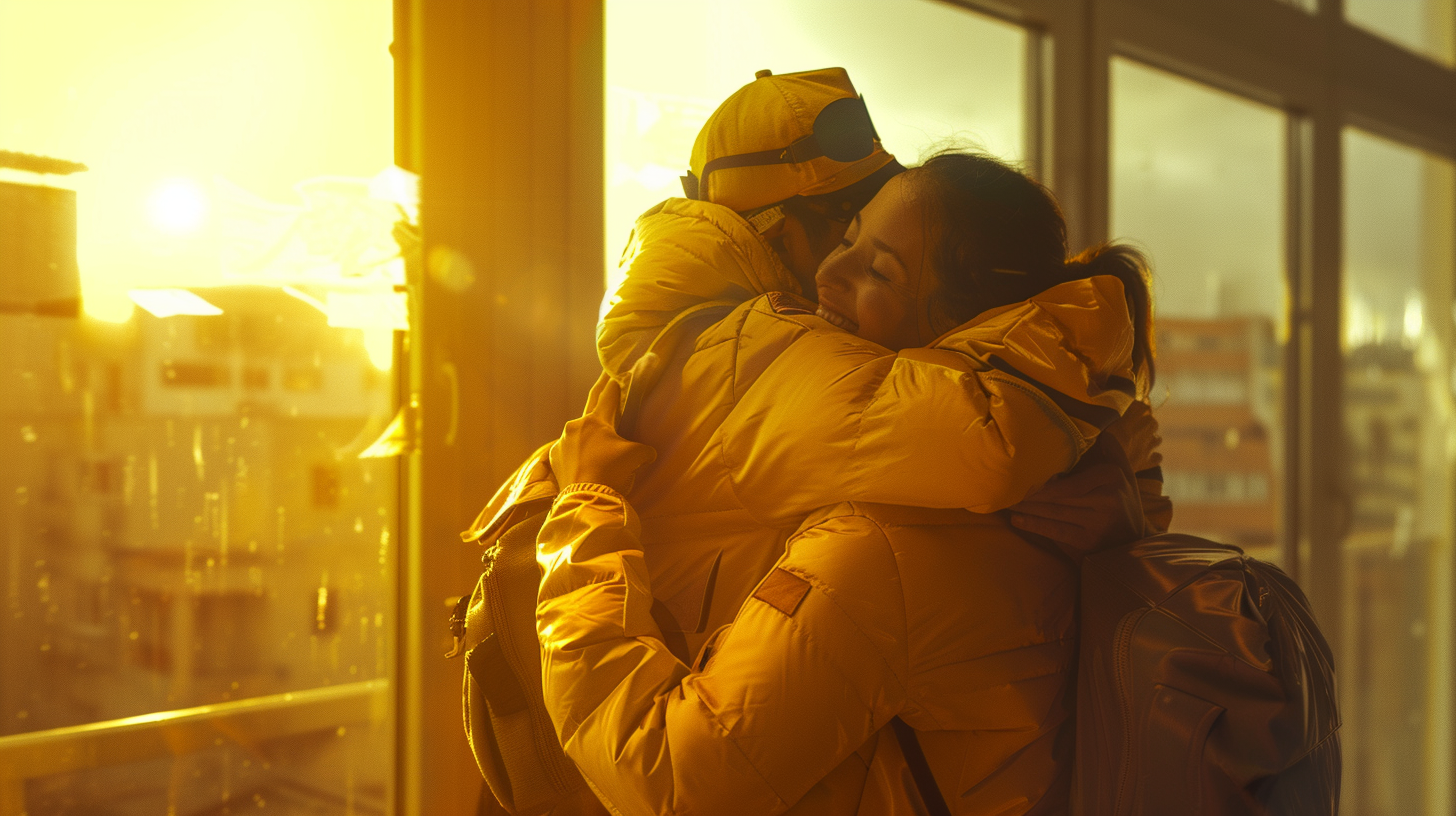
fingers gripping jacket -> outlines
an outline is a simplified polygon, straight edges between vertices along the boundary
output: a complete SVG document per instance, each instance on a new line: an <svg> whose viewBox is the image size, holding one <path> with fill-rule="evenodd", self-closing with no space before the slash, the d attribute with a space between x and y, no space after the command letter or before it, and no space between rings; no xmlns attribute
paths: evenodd
<svg viewBox="0 0 1456 816"><path fill-rule="evenodd" d="M520 520L502 527L504 533L484 551L486 565L468 604L465 629L466 665L463 693L466 732L471 748L490 789L503 807L514 814L555 814L603 812L581 776L560 747L542 697L539 645L535 636L535 607L540 575L535 556L536 535L544 521L549 502L537 502L516 511Z"/></svg>

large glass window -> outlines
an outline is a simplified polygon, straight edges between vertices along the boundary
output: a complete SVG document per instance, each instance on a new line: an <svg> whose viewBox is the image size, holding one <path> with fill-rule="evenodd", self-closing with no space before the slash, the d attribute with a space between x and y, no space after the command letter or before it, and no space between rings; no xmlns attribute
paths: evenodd
<svg viewBox="0 0 1456 816"><path fill-rule="evenodd" d="M1352 514L1344 548L1346 593L1342 677L1347 805L1355 813L1446 813L1451 807L1452 536L1456 413L1453 409L1453 279L1456 262L1456 164L1352 129L1344 137L1344 257L1345 453Z"/></svg>
<svg viewBox="0 0 1456 816"><path fill-rule="evenodd" d="M379 440L394 413L393 335L402 324L400 259L389 229L409 200L407 179L393 171L391 5L387 0L61 1L0 4L0 149L66 161L0 155L0 330L0 593L0 812L381 812L388 808L393 736L386 710L394 659L397 462Z"/></svg>
<svg viewBox="0 0 1456 816"><path fill-rule="evenodd" d="M1006 159L1024 158L1027 32L1015 26L931 0L747 0L731 3L687 3L676 0L609 0L606 6L606 230L608 291L615 289L617 259L639 214L660 200L682 194L679 178L686 171L695 136L719 103L765 68L781 73L837 66L846 68L866 102L886 148L908 165L938 146L976 146Z"/></svg>
<svg viewBox="0 0 1456 816"><path fill-rule="evenodd" d="M1154 395L1163 437L1165 487L1174 502L1173 530L1242 545L1253 555L1279 561L1282 478L1282 348L1287 330L1284 249L1284 118L1281 112L1119 57L1112 65L1111 231L1145 247L1154 263L1158 374Z"/></svg>
<svg viewBox="0 0 1456 816"><path fill-rule="evenodd" d="M1351 22L1413 51L1448 65L1456 65L1456 0L1343 0L1345 16Z"/></svg>

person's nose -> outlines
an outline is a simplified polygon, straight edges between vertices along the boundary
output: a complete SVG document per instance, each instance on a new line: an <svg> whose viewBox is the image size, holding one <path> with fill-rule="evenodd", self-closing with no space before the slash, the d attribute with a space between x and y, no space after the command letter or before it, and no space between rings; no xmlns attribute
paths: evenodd
<svg viewBox="0 0 1456 816"><path fill-rule="evenodd" d="M819 266L815 276L816 288L821 292L842 290L844 286L848 251L837 250L831 253Z"/></svg>

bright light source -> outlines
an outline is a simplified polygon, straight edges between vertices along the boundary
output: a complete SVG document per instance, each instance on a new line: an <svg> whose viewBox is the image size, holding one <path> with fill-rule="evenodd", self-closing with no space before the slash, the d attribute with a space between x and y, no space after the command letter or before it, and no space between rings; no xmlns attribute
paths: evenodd
<svg viewBox="0 0 1456 816"><path fill-rule="evenodd" d="M419 176L396 166L390 166L376 175L369 183L369 192L372 197L398 204L403 209L408 220L412 223L418 223L419 195Z"/></svg>
<svg viewBox="0 0 1456 816"><path fill-rule="evenodd" d="M149 214L154 224L163 231L172 234L185 234L197 230L206 220L208 208L207 196L201 186L191 179L178 178L167 180L158 185L149 199Z"/></svg>
<svg viewBox="0 0 1456 816"><path fill-rule="evenodd" d="M404 293L386 291L382 292L327 292L326 309L329 325L338 328L359 328L362 332L363 346L374 366L384 372L393 366L394 331L408 329L407 308Z"/></svg>
<svg viewBox="0 0 1456 816"><path fill-rule="evenodd" d="M289 285L285 285L281 288L283 292L311 306L327 316L329 312L326 304L308 293Z"/></svg>
<svg viewBox="0 0 1456 816"><path fill-rule="evenodd" d="M128 293L132 301L155 317L162 318L178 315L191 315L207 316L223 314L222 310L194 293L184 289L133 289Z"/></svg>
<svg viewBox="0 0 1456 816"><path fill-rule="evenodd" d="M82 303L85 312L90 318L115 323L125 323L130 319L134 310L134 302L124 291L91 288L84 291Z"/></svg>
<svg viewBox="0 0 1456 816"><path fill-rule="evenodd" d="M325 312L328 317L328 325L337 328L386 328L392 330L408 330L407 304L404 293L389 291L366 291L362 292L328 292L326 296Z"/></svg>
<svg viewBox="0 0 1456 816"><path fill-rule="evenodd" d="M362 329L363 343L366 352L371 362L378 370L387 371L393 366L394 339L392 329L380 327Z"/></svg>
<svg viewBox="0 0 1456 816"><path fill-rule="evenodd" d="M1423 304L1419 293L1412 292L1407 295L1403 319L1405 338L1409 341L1413 342L1419 339L1423 328Z"/></svg>

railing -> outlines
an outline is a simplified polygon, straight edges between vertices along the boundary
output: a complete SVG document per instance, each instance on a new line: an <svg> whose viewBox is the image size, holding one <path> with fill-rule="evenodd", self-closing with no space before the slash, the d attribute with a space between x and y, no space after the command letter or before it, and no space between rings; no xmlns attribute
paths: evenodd
<svg viewBox="0 0 1456 816"><path fill-rule="evenodd" d="M272 695L16 735L0 737L0 815L19 816L26 813L25 781L33 778L135 762L164 756L185 754L213 744L219 735L244 745L351 724L384 722L389 715L389 680L379 679Z"/></svg>

